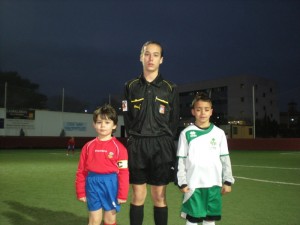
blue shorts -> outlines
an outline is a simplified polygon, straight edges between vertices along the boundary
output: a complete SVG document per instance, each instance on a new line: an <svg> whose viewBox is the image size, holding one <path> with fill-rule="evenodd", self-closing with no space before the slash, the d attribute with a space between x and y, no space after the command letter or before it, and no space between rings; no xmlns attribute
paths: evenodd
<svg viewBox="0 0 300 225"><path fill-rule="evenodd" d="M120 205L118 204L117 197L118 189L117 174L113 173L114 174L101 174L90 172L89 173L86 180L86 190L87 206L89 211L95 211L101 209L102 207L104 211L116 210L116 212L120 212Z"/></svg>

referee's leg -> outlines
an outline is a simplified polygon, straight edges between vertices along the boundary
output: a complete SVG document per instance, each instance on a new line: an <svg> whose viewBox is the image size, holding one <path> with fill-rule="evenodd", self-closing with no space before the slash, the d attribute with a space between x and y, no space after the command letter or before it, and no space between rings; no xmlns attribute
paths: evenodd
<svg viewBox="0 0 300 225"><path fill-rule="evenodd" d="M154 217L155 225L167 225L168 219L168 211L166 199L166 185L158 186L151 185L151 193L152 199L154 206Z"/></svg>
<svg viewBox="0 0 300 225"><path fill-rule="evenodd" d="M132 184L132 198L130 208L130 225L142 225L144 216L144 204L147 194L147 185L145 184Z"/></svg>

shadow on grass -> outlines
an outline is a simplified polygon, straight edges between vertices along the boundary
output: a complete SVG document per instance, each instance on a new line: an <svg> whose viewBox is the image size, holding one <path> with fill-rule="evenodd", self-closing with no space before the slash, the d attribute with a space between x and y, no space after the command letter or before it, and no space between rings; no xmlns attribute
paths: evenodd
<svg viewBox="0 0 300 225"><path fill-rule="evenodd" d="M72 213L64 211L53 211L48 209L29 206L24 205L18 202L12 201L4 201L13 211L8 211L3 213L4 216L7 217L11 224L12 225L83 225L88 224L88 218L80 217Z"/></svg>

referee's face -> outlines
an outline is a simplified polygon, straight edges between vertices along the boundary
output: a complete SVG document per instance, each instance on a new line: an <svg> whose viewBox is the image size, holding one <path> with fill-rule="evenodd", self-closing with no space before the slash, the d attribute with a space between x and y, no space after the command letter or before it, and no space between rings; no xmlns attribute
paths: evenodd
<svg viewBox="0 0 300 225"><path fill-rule="evenodd" d="M161 47L158 45L154 44L150 44L144 47L144 51L141 53L140 60L141 61L145 72L154 72L158 71L160 65L163 61L163 57L161 55Z"/></svg>

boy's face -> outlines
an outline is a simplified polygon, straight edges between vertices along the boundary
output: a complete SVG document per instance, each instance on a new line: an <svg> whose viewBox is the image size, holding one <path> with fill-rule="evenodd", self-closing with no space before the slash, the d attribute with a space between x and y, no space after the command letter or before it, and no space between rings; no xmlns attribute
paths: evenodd
<svg viewBox="0 0 300 225"><path fill-rule="evenodd" d="M145 72L153 72L158 71L160 65L163 61L163 57L161 55L161 49L159 45L154 44L150 44L144 47L144 51L141 53L140 60L141 61Z"/></svg>
<svg viewBox="0 0 300 225"><path fill-rule="evenodd" d="M117 125L116 126L112 120L107 118L105 119L102 118L98 115L96 122L93 123L95 129L97 133L99 138L102 140L110 139L114 129L116 129Z"/></svg>
<svg viewBox="0 0 300 225"><path fill-rule="evenodd" d="M207 127L211 124L210 123L209 121L213 111L211 103L209 102L202 101L200 100L195 103L194 107L191 111L193 116L195 117L196 121L195 120L196 125L200 126L201 127Z"/></svg>

